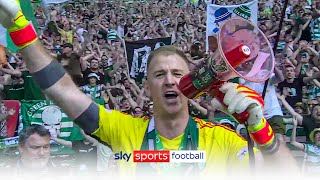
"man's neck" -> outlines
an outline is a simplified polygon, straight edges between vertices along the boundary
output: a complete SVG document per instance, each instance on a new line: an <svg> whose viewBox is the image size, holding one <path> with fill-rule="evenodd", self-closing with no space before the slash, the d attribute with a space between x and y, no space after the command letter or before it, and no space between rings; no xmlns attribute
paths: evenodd
<svg viewBox="0 0 320 180"><path fill-rule="evenodd" d="M173 139L177 137L182 134L184 132L189 120L189 114L183 114L171 117L157 116L155 112L154 116L155 120L155 127L159 134L164 137L168 139Z"/></svg>
<svg viewBox="0 0 320 180"><path fill-rule="evenodd" d="M97 73L98 71L98 69L91 69L93 68L89 69L93 72Z"/></svg>
<svg viewBox="0 0 320 180"><path fill-rule="evenodd" d="M287 83L293 83L294 79L295 78L290 78L292 79L286 79Z"/></svg>

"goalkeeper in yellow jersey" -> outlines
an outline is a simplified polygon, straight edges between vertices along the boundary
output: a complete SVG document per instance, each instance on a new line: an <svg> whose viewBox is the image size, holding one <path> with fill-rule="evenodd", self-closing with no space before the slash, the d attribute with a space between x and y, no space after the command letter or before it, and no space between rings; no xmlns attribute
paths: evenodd
<svg viewBox="0 0 320 180"><path fill-rule="evenodd" d="M132 158L127 161L118 160L119 173L130 176L139 173L151 175L155 174L160 175L169 172L178 172L188 175L208 175L213 174L224 175L232 173L236 176L238 172L246 172L250 169L247 146L247 142L232 130L220 125L213 125L202 120L190 117L188 110L188 100L179 90L177 86L181 77L189 72L187 58L184 53L173 47L162 47L151 53L148 59L148 66L147 79L145 83L145 89L154 103L154 113L151 119L133 117L114 110L105 110L103 106L99 106L79 90L60 64L45 51L32 26L25 18L17 0L0 0L0 23L8 29L11 39L18 46L29 70L46 95L60 107L89 135L112 147L113 152L131 153L135 150L206 150L206 164L177 164L173 166L168 166L164 170L160 163L156 164L133 163ZM284 142L279 142L274 138L272 130L262 116L262 102L261 97L257 98L256 92L232 83L226 83L219 90L225 94L224 102L227 106L226 111L231 114L235 112L240 113L247 109L250 114L248 121L250 133L260 150L255 149L256 166L262 168L263 172L268 173L271 166L276 170L281 171L288 169L298 173L294 160Z"/></svg>

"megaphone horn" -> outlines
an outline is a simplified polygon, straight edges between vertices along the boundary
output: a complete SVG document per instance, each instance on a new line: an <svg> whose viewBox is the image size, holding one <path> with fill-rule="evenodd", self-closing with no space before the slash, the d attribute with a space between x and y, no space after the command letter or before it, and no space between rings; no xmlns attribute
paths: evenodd
<svg viewBox="0 0 320 180"><path fill-rule="evenodd" d="M223 24L218 34L217 42L218 48L207 60L207 61L197 67L190 73L181 78L179 85L179 88L185 96L191 99L205 91L209 90L214 92L214 96L222 103L224 95L218 89L224 82L236 77L240 77L248 81L255 82L263 82L271 76L274 66L274 55L270 43L261 30L254 25L249 21L242 18L231 18Z"/></svg>

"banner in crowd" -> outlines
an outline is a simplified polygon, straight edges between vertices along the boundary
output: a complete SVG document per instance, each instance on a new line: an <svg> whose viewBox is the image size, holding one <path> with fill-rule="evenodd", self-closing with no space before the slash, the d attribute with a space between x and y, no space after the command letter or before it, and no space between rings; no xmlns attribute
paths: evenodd
<svg viewBox="0 0 320 180"><path fill-rule="evenodd" d="M227 20L233 17L241 17L246 19L249 20L255 24L257 24L258 16L258 0L254 0L252 1L247 3L236 5L222 5L224 6L213 4L209 4L207 8L207 26L206 33L207 31L206 38L206 49L208 52L209 48L209 42L213 42L216 40L214 40L217 36L222 23Z"/></svg>
<svg viewBox="0 0 320 180"><path fill-rule="evenodd" d="M43 3L48 4L57 4L64 3L69 1L71 0L42 0Z"/></svg>
<svg viewBox="0 0 320 180"><path fill-rule="evenodd" d="M21 101L21 115L23 126L24 127L34 124L44 125L48 129L52 136L56 136L59 138L70 141L81 140L83 139L82 134L81 136L80 128L63 112L61 108L56 105L51 101L41 100L35 100L31 101Z"/></svg>
<svg viewBox="0 0 320 180"><path fill-rule="evenodd" d="M11 110L12 109L14 110L14 114L7 117L6 120L6 124L7 132L6 137L10 138L15 136L15 132L17 128L19 116L20 106L20 102L17 100L3 100L6 110L7 111Z"/></svg>
<svg viewBox="0 0 320 180"><path fill-rule="evenodd" d="M32 6L30 0L22 0L24 1L20 1L21 8L26 18L27 19L32 22L33 25L36 30L37 31L38 31L37 26L36 18L35 17ZM13 43L5 28L3 28L0 24L0 43L9 49L13 52L16 52L18 49Z"/></svg>
<svg viewBox="0 0 320 180"><path fill-rule="evenodd" d="M71 0L36 0L38 1L34 1L34 3L41 3L42 5L42 6L46 7L52 4L59 4L66 3Z"/></svg>
<svg viewBox="0 0 320 180"><path fill-rule="evenodd" d="M133 41L126 41L126 47L129 72L130 76L134 79L139 82L141 82L144 77L146 76L147 70L147 61L148 57L152 50L154 50L162 46L169 45L171 44L171 37L166 37L168 38L162 38L145 40Z"/></svg>
<svg viewBox="0 0 320 180"><path fill-rule="evenodd" d="M18 142L19 136L15 136L17 137L6 138L4 139L0 139L0 150L13 147L17 147L18 146Z"/></svg>

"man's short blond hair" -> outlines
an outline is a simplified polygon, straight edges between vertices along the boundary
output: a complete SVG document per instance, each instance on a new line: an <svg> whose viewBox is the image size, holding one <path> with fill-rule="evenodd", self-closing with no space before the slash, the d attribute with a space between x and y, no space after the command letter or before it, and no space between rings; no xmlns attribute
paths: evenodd
<svg viewBox="0 0 320 180"><path fill-rule="evenodd" d="M152 60L156 57L161 56L159 55L165 56L176 55L180 56L188 65L188 59L184 52L176 47L172 45L168 45L170 46L163 46L151 52L148 58L147 63L147 70L149 70L149 66L150 66Z"/></svg>

